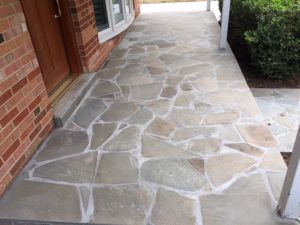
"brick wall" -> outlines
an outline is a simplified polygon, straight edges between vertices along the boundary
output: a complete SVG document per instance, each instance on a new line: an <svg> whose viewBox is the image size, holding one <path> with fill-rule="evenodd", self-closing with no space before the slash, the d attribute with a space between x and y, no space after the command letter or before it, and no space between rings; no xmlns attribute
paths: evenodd
<svg viewBox="0 0 300 225"><path fill-rule="evenodd" d="M41 142L48 134L52 128L52 114L47 93L45 87L29 33L26 28L26 24L20 1L18 0L0 0L0 34L3 34L4 42L0 43L0 196L12 180L20 171Z"/></svg>
<svg viewBox="0 0 300 225"><path fill-rule="evenodd" d="M123 37L125 32L124 32L109 40L104 43L99 44L98 34L96 26L96 20L95 20L93 4L92 0L69 0L71 9L72 17L73 22L76 34L80 55L84 72L90 72L95 71L100 68L105 61L109 54L116 45L121 41ZM140 12L140 7L139 0L134 0L134 5L136 17Z"/></svg>

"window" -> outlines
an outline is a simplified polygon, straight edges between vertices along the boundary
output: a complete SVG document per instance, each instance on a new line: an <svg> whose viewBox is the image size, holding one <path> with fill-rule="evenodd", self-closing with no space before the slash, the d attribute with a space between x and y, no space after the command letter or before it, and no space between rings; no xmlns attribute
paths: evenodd
<svg viewBox="0 0 300 225"><path fill-rule="evenodd" d="M103 42L115 36L130 26L134 19L133 10L133 0L93 0L94 9L95 13L97 29L98 30L99 42Z"/></svg>

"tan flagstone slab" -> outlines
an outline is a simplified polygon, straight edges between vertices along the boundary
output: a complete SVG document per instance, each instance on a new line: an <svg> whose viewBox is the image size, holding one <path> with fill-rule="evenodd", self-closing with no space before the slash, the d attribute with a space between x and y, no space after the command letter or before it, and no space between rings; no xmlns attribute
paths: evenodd
<svg viewBox="0 0 300 225"><path fill-rule="evenodd" d="M94 176L94 172L96 167L97 157L97 152L91 152L87 153L51 162L36 168L33 173L34 177L56 181L60 181L72 183L92 183Z"/></svg>
<svg viewBox="0 0 300 225"><path fill-rule="evenodd" d="M219 186L230 180L235 176L241 173L251 166L252 166L257 162L252 158L248 157L241 154L234 154L230 153L228 154L223 154L214 156L209 158L206 164L206 172L208 176L211 180L212 182L215 186Z"/></svg>
<svg viewBox="0 0 300 225"><path fill-rule="evenodd" d="M196 225L196 203L193 199L187 198L174 192L165 190L163 189L159 189L156 195L156 200L152 210L151 217L151 222L156 225Z"/></svg>
<svg viewBox="0 0 300 225"><path fill-rule="evenodd" d="M147 128L145 132L149 134L152 134L165 137L169 137L171 133L175 130L175 124L171 122L168 120L161 118L156 118Z"/></svg>
<svg viewBox="0 0 300 225"><path fill-rule="evenodd" d="M137 225L144 224L146 220L146 216L147 208L149 208L151 199L151 195L144 188L140 187L133 186L133 187L115 187L93 188L94 198L94 215L91 221L97 224L116 224Z"/></svg>
<svg viewBox="0 0 300 225"><path fill-rule="evenodd" d="M114 184L135 183L138 181L138 163L136 159L132 155L128 153L107 153L102 155L100 160L95 179L95 183L102 184Z"/></svg>
<svg viewBox="0 0 300 225"><path fill-rule="evenodd" d="M26 181L22 181L17 185L11 189L3 199L1 199L0 208L0 218L10 218L22 220L56 221L63 222L81 222L81 215L79 199L76 187L68 185L60 185L48 183Z"/></svg>
<svg viewBox="0 0 300 225"><path fill-rule="evenodd" d="M241 134L246 141L252 144L263 147L272 147L276 145L276 142L272 135L268 129L268 128L262 125L258 125L250 124L248 125L238 125L238 128Z"/></svg>
<svg viewBox="0 0 300 225"><path fill-rule="evenodd" d="M158 184L170 187L181 190L188 191L195 191L199 190L204 186L206 182L206 178L199 173L187 160L179 159L165 159L163 160L150 160L146 162L142 165L141 172L141 176L144 181Z"/></svg>
<svg viewBox="0 0 300 225"><path fill-rule="evenodd" d="M137 147L138 145L139 132L139 128L137 127L128 127L123 130L117 135L109 141L104 145L103 150L109 151L113 151L117 152L122 151L129 151Z"/></svg>
<svg viewBox="0 0 300 225"><path fill-rule="evenodd" d="M143 156L144 157L149 158L153 157L158 158L175 158L192 157L193 155L192 153L180 148L170 144L154 138L146 136L144 136L143 139L142 144L142 148L141 152Z"/></svg>

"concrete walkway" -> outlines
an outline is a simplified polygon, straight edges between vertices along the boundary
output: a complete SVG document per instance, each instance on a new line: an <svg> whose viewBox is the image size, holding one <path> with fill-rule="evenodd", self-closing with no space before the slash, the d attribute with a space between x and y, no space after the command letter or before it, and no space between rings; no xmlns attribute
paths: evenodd
<svg viewBox="0 0 300 225"><path fill-rule="evenodd" d="M231 52L218 50L220 29L213 13L195 10L180 12L171 12L143 13L136 21L118 48L114 50L103 70L99 71L97 81L82 103L64 128L55 130L43 145L26 170L0 202L0 218L23 220L57 222L134 225L272 225L286 224L275 215L276 204L286 169L285 165L279 153L278 145L266 126L254 99Z"/></svg>

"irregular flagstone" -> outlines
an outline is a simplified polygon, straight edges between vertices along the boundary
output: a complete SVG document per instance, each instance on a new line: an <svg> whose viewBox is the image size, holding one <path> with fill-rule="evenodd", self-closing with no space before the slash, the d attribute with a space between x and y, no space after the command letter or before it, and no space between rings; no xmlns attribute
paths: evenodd
<svg viewBox="0 0 300 225"><path fill-rule="evenodd" d="M197 158L193 158L195 159L188 159L188 161L197 171L203 175L205 175L205 163L203 159Z"/></svg>
<svg viewBox="0 0 300 225"><path fill-rule="evenodd" d="M143 157L150 158L152 157L163 158L189 157L193 156L193 154L186 151L185 150L170 144L164 142L157 139L146 136L143 137L142 146L142 152Z"/></svg>
<svg viewBox="0 0 300 225"><path fill-rule="evenodd" d="M42 147L42 149L39 153L35 159L38 161L42 161L49 160L78 153L83 152L88 144L88 136L86 132L82 131L75 131L59 129L55 129L52 133L48 138L46 142Z"/></svg>
<svg viewBox="0 0 300 225"><path fill-rule="evenodd" d="M230 144L227 144L224 146L237 150L246 154L248 154L255 157L261 157L264 153L265 152L261 149L251 145L247 143L234 143Z"/></svg>
<svg viewBox="0 0 300 225"><path fill-rule="evenodd" d="M171 104L170 100L164 99L159 99L157 100L149 101L145 103L145 106L149 108L156 114L162 116L169 112L171 105Z"/></svg>
<svg viewBox="0 0 300 225"><path fill-rule="evenodd" d="M125 74L146 74L146 69L144 65L140 64L127 64L120 72L120 74L121 76Z"/></svg>
<svg viewBox="0 0 300 225"><path fill-rule="evenodd" d="M114 60L108 60L106 64L105 65L104 69L119 67L123 66L124 64L125 66L126 60L122 59L116 59Z"/></svg>
<svg viewBox="0 0 300 225"><path fill-rule="evenodd" d="M146 210L150 207L151 195L144 189L140 187L121 187L117 188L109 187L105 187L101 188L93 188L94 198L94 216L91 222L98 224L113 224L136 225L140 225L145 223L146 217Z"/></svg>
<svg viewBox="0 0 300 225"><path fill-rule="evenodd" d="M79 189L82 201L82 205L84 209L85 214L86 213L88 209L89 201L93 199L90 199L90 189L88 187L84 186L80 186Z"/></svg>
<svg viewBox="0 0 300 225"><path fill-rule="evenodd" d="M176 77L169 77L166 82L168 85L173 85L174 86L178 84L183 78L182 76L178 76Z"/></svg>
<svg viewBox="0 0 300 225"><path fill-rule="evenodd" d="M91 149L96 149L100 146L112 135L116 128L117 124L113 123L107 123L103 124L94 124L93 127L93 133L91 141Z"/></svg>
<svg viewBox="0 0 300 225"><path fill-rule="evenodd" d="M290 129L294 129L298 127L297 124L296 120L294 118L287 114L288 115L282 114L281 115L277 115L277 116L272 118L273 120L282 125L285 127L289 128Z"/></svg>
<svg viewBox="0 0 300 225"><path fill-rule="evenodd" d="M113 69L101 70L97 73L97 76L101 79L109 80L113 79L116 75L118 75L121 69L122 68L111 68Z"/></svg>
<svg viewBox="0 0 300 225"><path fill-rule="evenodd" d="M134 103L130 102L116 102L112 104L109 109L102 114L101 118L103 121L107 121L114 122L122 120L128 117L134 113L138 110L138 106Z"/></svg>
<svg viewBox="0 0 300 225"><path fill-rule="evenodd" d="M144 124L148 122L148 121L152 119L153 115L152 112L145 108L141 108L141 109L131 116L127 121L128 123L133 124Z"/></svg>
<svg viewBox="0 0 300 225"><path fill-rule="evenodd" d="M210 112L212 110L213 106L209 104L202 102L196 102L198 103L194 104L195 109L197 113L205 114L206 113Z"/></svg>
<svg viewBox="0 0 300 225"><path fill-rule="evenodd" d="M220 90L209 94L208 100L208 104L209 103L213 105L217 104L224 105L230 105L235 104L238 102L239 102L240 97L240 93L235 90L229 89L225 89L227 90Z"/></svg>
<svg viewBox="0 0 300 225"><path fill-rule="evenodd" d="M152 66L147 66L147 68L150 74L153 75L160 75L165 73L169 71L168 70L164 68Z"/></svg>
<svg viewBox="0 0 300 225"><path fill-rule="evenodd" d="M22 220L46 221L75 222L81 222L81 216L80 205L77 192L76 187L68 185L60 185L48 183L35 182L23 180L9 190L7 194L1 199L0 206L0 218L12 218Z"/></svg>
<svg viewBox="0 0 300 225"><path fill-rule="evenodd" d="M222 144L222 140L215 138L207 138L203 139L198 139L191 142L189 147L188 149L196 153L198 153L202 155L212 154L215 153L220 150Z"/></svg>
<svg viewBox="0 0 300 225"><path fill-rule="evenodd" d="M240 99L239 105L238 105L241 110L247 115L250 117L257 117L261 116L261 113L258 107L256 102L250 92L248 94L244 92Z"/></svg>
<svg viewBox="0 0 300 225"><path fill-rule="evenodd" d="M129 151L137 147L138 143L139 135L139 128L135 127L128 127L123 130L116 136L109 141L104 145L103 150L110 151Z"/></svg>
<svg viewBox="0 0 300 225"><path fill-rule="evenodd" d="M274 150L274 152L266 152L264 156L260 165L261 168L267 170L274 170L285 171L287 167L279 151Z"/></svg>
<svg viewBox="0 0 300 225"><path fill-rule="evenodd" d="M199 72L207 70L210 70L211 68L212 67L208 64L197 64L199 65L194 65L185 67L180 70L179 73L181 75L185 75Z"/></svg>
<svg viewBox="0 0 300 225"><path fill-rule="evenodd" d="M120 85L136 85L152 83L153 81L153 80L150 76L146 76L143 74L139 74L134 73L130 74L124 74L120 75L117 79L117 83Z"/></svg>
<svg viewBox="0 0 300 225"><path fill-rule="evenodd" d="M238 128L240 132L243 137L248 143L257 145L263 147L272 147L276 145L276 142L273 137L268 128L262 125L254 125L248 124L250 125L238 125Z"/></svg>
<svg viewBox="0 0 300 225"><path fill-rule="evenodd" d="M242 177L237 180L228 188L224 191L224 194L233 194L231 195L240 194L253 194L264 193L268 193L267 187L263 178L261 174L255 174L246 177Z"/></svg>
<svg viewBox="0 0 300 225"><path fill-rule="evenodd" d="M173 139L175 141L179 141L184 140L195 137L200 135L204 137L208 137L210 136L217 131L217 129L213 127L198 127L196 128L179 128L175 131Z"/></svg>
<svg viewBox="0 0 300 225"><path fill-rule="evenodd" d="M165 48L172 47L176 45L176 43L170 42L168 42L164 40L155 40L153 41L149 41L145 42L145 45L156 45L160 48Z"/></svg>
<svg viewBox="0 0 300 225"><path fill-rule="evenodd" d="M201 189L201 187L205 185L206 181L205 177L200 174L187 160L173 159L166 159L164 160L152 160L145 162L142 166L141 171L141 175L143 180L149 182L163 185L177 189L181 190L190 191L196 191Z"/></svg>
<svg viewBox="0 0 300 225"><path fill-rule="evenodd" d="M236 174L237 175L256 163L257 162L253 159L249 157L239 154L233 154L229 153L231 154L225 154L219 155L209 158L206 164L206 171L208 176L211 180L212 182L215 186L219 186L233 178Z"/></svg>
<svg viewBox="0 0 300 225"><path fill-rule="evenodd" d="M218 124L228 124L232 123L238 119L239 117L239 113L235 112L224 112L222 113L212 113L207 116L206 117L203 122L203 124L208 124L206 125L213 124L211 125Z"/></svg>
<svg viewBox="0 0 300 225"><path fill-rule="evenodd" d="M131 154L127 153L107 153L102 155L97 171L96 177L95 179L95 183L102 184L115 184L134 183L138 181L138 163L136 159Z"/></svg>
<svg viewBox="0 0 300 225"><path fill-rule="evenodd" d="M88 127L93 120L102 113L107 108L101 99L97 99L87 98L80 106L76 112L74 116L74 122L80 126L84 128L88 128Z"/></svg>
<svg viewBox="0 0 300 225"><path fill-rule="evenodd" d="M195 82L193 82L193 85L197 90L205 92L212 92L217 90L218 88L217 82L215 78L211 78L207 77L206 78L202 78L198 80Z"/></svg>
<svg viewBox="0 0 300 225"><path fill-rule="evenodd" d="M185 126L196 126L200 125L200 123L202 119L203 118L192 111L194 110L186 109L176 109L178 110L173 110L168 116L169 119L180 125Z"/></svg>
<svg viewBox="0 0 300 225"><path fill-rule="evenodd" d="M188 107L189 107L189 106L194 99L196 99L196 96L191 92L184 92L186 93L181 93L176 97L175 106Z"/></svg>
<svg viewBox="0 0 300 225"><path fill-rule="evenodd" d="M252 194L217 195L200 196L201 208L201 212L203 220L203 224L224 225L230 225L234 224L247 225L290 225L296 223L289 223L281 222L278 216L277 217L274 209L273 209L271 204L271 200L267 192Z"/></svg>
<svg viewBox="0 0 300 225"><path fill-rule="evenodd" d="M163 84L161 83L148 83L150 84L139 85L135 85L131 86L132 90L132 99L148 100L155 99L159 96L163 87Z"/></svg>
<svg viewBox="0 0 300 225"><path fill-rule="evenodd" d="M237 131L234 127L233 125L222 125L222 126L219 131L220 133L220 138L233 142L240 142L241 140L241 139Z"/></svg>
<svg viewBox="0 0 300 225"><path fill-rule="evenodd" d="M34 170L33 177L42 178L50 180L67 182L72 183L92 183L97 160L97 155L96 151L91 153L88 153L75 156L68 158L55 161L46 164L38 167Z"/></svg>
<svg viewBox="0 0 300 225"><path fill-rule="evenodd" d="M275 199L275 201L278 201L281 193L284 182L284 181L286 174L285 172L267 172L267 175L268 179L273 195Z"/></svg>
<svg viewBox="0 0 300 225"><path fill-rule="evenodd" d="M196 202L192 199L183 196L176 193L177 192L169 191L160 188L156 195L156 200L152 210L151 217L151 223L158 225L196 225L196 217L195 215L196 211Z"/></svg>
<svg viewBox="0 0 300 225"><path fill-rule="evenodd" d="M165 87L162 91L162 92L161 96L166 98L170 98L174 97L177 93L177 91L176 87L172 86L169 86Z"/></svg>
<svg viewBox="0 0 300 225"><path fill-rule="evenodd" d="M189 91L193 90L193 86L191 84L187 83L182 83L180 86L181 90L184 91Z"/></svg>
<svg viewBox="0 0 300 225"><path fill-rule="evenodd" d="M119 91L119 89L116 85L111 82L107 81L106 81L95 85L91 92L91 96L94 97L99 97L97 98L103 97L114 94L114 93Z"/></svg>
<svg viewBox="0 0 300 225"><path fill-rule="evenodd" d="M217 69L217 77L219 81L239 81L244 80L244 78L242 72L239 70L233 69L226 67L221 67Z"/></svg>
<svg viewBox="0 0 300 225"><path fill-rule="evenodd" d="M151 123L147 128L145 132L149 134L152 134L165 137L169 137L171 133L175 130L175 124L169 121L162 118L156 118L156 119L151 122Z"/></svg>

